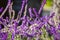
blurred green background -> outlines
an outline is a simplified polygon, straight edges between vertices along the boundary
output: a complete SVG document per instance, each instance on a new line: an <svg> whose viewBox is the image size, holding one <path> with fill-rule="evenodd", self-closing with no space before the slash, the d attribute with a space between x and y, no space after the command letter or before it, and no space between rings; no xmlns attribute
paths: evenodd
<svg viewBox="0 0 60 40"><path fill-rule="evenodd" d="M53 0L46 0L46 3L43 9L43 13L42 14L43 16L48 15L50 15L50 13L52 9L53 4Z"/></svg>
<svg viewBox="0 0 60 40"><path fill-rule="evenodd" d="M47 0L46 5L45 3L44 9L47 10L51 9L51 8L53 4L53 0Z"/></svg>

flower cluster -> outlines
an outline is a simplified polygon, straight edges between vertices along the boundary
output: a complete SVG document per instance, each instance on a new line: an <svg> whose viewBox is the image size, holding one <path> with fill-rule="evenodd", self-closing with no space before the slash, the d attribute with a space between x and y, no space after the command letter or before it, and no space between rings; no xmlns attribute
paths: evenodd
<svg viewBox="0 0 60 40"><path fill-rule="evenodd" d="M42 17L40 17L40 14L46 2L46 0L43 0L42 3L38 12L36 11L36 8L31 8L32 7L28 8L28 11L29 11L29 16L27 16L26 12L27 13L28 0L22 0L22 5L21 5L21 8L20 11L19 11L16 19L14 19L15 18L15 14L16 14L15 11L13 10L12 5L13 5L13 2L11 2L11 0L8 0L8 3L5 9L3 10L3 7L2 8L0 8L0 11L2 14L0 15L0 40L21 40L21 39L32 40L32 39L34 40L35 39L35 40L41 40L42 39L42 40L47 40L48 39L48 40L52 40L52 38L54 38L54 40L60 40L60 32L59 31L60 31L60 24L58 25L58 28L57 27L55 27L55 25L53 25L51 23L54 23L51 21L49 22L50 19L54 16L54 13L52 13L50 16L47 15L47 16L42 16ZM8 16L4 19L3 16L7 10L9 11L9 17ZM51 35L51 37L52 37L51 39L49 39L47 37L49 37L49 35ZM12 37L9 39L9 37L8 37L9 35ZM22 14L24 14L23 17ZM4 28L1 27L4 26ZM24 13L23 10L24 10ZM50 23L50 22L52 22ZM19 35L17 36L17 35ZM45 35L46 35L46 36ZM44 37L45 36L45 37ZM18 38L17 37L18 37ZM47 38L47 39L46 39Z"/></svg>

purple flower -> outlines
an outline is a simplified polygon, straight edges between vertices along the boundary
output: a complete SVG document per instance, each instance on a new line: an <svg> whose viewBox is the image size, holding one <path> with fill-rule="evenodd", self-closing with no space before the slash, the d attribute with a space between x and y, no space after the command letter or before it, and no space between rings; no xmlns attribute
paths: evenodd
<svg viewBox="0 0 60 40"><path fill-rule="evenodd" d="M1 8L0 9L0 14L3 10L3 7Z"/></svg>
<svg viewBox="0 0 60 40"><path fill-rule="evenodd" d="M6 33L3 32L2 34L0 31L0 40L7 40L8 35L7 31Z"/></svg>
<svg viewBox="0 0 60 40"><path fill-rule="evenodd" d="M28 8L28 11L29 11L30 16L27 16L26 12L27 12L27 2L28 2L28 0L24 0L22 2L21 10L18 12L18 15L16 19L14 19L14 16L15 16L15 11L12 9L12 3L11 3L11 0L8 0L8 3L4 11L2 13L0 17L0 22L4 26L4 29L0 30L1 31L0 33L1 36L0 36L1 40L6 40L7 39L8 33L11 33L12 34L11 40L14 40L15 39L15 35L18 34L20 36L22 35L28 38L28 37L33 37L34 38L34 37L37 37L39 39L39 37L37 37L38 34L40 36L41 35L41 28L43 28L44 26L46 27L46 32L54 37L55 40L60 40L60 33L59 30L60 30L60 24L57 26L58 28L55 27L54 25L52 25L49 22L50 19L54 16L54 13L52 13L52 15L49 16L43 16L43 17L38 16L39 16L46 2L46 0L43 0L42 4L41 4L41 6L38 12L36 11L36 9L34 8L33 9L30 7L30 8ZM7 9L9 9L9 17L6 17L6 19L3 18L4 13L7 11ZM4 31L7 31L7 33L2 32L2 30ZM22 15L22 12L24 15L23 15L23 17L20 16ZM22 20L21 25L19 23ZM0 25L0 29L1 29L2 26ZM25 10L24 13L23 13L23 10ZM7 30L3 30L7 28ZM11 8L10 7L11 6ZM35 12L33 13L33 12ZM48 25L50 25L48 26ZM10 9L11 9L11 10ZM11 14L12 14L12 15ZM52 22L52 21L51 21ZM46 26L47 25L47 26ZM2 33L1 32L2 32Z"/></svg>

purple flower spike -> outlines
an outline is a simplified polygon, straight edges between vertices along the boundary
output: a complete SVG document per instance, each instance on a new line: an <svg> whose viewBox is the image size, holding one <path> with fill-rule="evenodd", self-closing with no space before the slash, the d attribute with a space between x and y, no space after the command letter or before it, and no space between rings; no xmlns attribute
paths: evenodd
<svg viewBox="0 0 60 40"><path fill-rule="evenodd" d="M5 13L10 5L11 1L12 0L8 0L7 6L6 7L2 13L0 17L1 18Z"/></svg>
<svg viewBox="0 0 60 40"><path fill-rule="evenodd" d="M0 9L0 14L3 10L3 7L1 8Z"/></svg>
<svg viewBox="0 0 60 40"><path fill-rule="evenodd" d="M43 0L43 1L40 8L38 12L40 14L43 8L46 3L46 0Z"/></svg>
<svg viewBox="0 0 60 40"><path fill-rule="evenodd" d="M36 17L39 17L39 15L35 8L33 8L33 12L35 13Z"/></svg>
<svg viewBox="0 0 60 40"><path fill-rule="evenodd" d="M34 16L32 12L32 8L29 8L30 17L32 18Z"/></svg>
<svg viewBox="0 0 60 40"><path fill-rule="evenodd" d="M0 31L0 39L3 40L7 40L8 34L9 33L1 33Z"/></svg>

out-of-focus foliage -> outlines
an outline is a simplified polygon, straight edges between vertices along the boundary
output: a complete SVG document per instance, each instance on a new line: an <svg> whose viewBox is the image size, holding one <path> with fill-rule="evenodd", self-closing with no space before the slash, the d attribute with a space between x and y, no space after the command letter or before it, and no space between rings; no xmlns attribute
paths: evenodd
<svg viewBox="0 0 60 40"><path fill-rule="evenodd" d="M53 0L47 0L45 5L44 7L45 11L47 9L45 8L50 9L53 3Z"/></svg>
<svg viewBox="0 0 60 40"><path fill-rule="evenodd" d="M47 0L46 6L48 6L48 7L52 6L52 0Z"/></svg>

